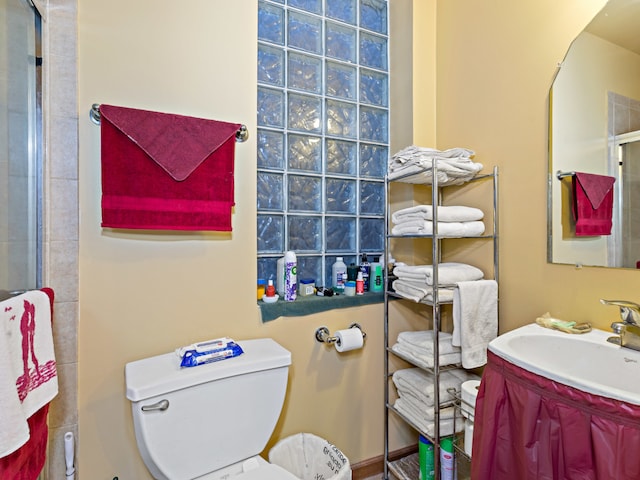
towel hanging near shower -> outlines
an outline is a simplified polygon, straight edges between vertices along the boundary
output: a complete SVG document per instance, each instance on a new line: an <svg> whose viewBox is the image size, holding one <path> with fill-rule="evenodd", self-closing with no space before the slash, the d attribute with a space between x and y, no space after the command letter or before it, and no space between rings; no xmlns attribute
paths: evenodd
<svg viewBox="0 0 640 480"><path fill-rule="evenodd" d="M575 221L575 236L598 236L611 234L612 224L614 189L615 178L609 176L590 174L576 171L572 178L573 198L572 208Z"/></svg>

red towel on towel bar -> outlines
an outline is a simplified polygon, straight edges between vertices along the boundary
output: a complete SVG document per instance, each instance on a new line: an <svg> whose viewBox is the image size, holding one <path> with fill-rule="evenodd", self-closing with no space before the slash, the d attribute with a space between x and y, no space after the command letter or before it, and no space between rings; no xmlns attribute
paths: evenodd
<svg viewBox="0 0 640 480"><path fill-rule="evenodd" d="M576 226L576 236L589 236L610 235L612 226L613 188L615 181L613 177L576 172L573 178L573 209Z"/></svg>
<svg viewBox="0 0 640 480"><path fill-rule="evenodd" d="M231 231L231 210L234 204L234 163L235 135L241 125L231 123L101 104L102 220L102 227L134 229Z"/></svg>

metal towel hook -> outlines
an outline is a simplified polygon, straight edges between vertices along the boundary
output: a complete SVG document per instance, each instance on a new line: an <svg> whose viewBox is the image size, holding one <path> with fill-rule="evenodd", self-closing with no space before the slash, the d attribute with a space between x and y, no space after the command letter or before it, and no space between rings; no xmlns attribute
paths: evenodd
<svg viewBox="0 0 640 480"><path fill-rule="evenodd" d="M101 120L100 105L99 103L93 103L89 111L89 117L92 122L97 125L100 125ZM249 133L248 129L246 125L242 124L236 133L235 138L236 138L236 142L241 143L245 142L249 137Z"/></svg>

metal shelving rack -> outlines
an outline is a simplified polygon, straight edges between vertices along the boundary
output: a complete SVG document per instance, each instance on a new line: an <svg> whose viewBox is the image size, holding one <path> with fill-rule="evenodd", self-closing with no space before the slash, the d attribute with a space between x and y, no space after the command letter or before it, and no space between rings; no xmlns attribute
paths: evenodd
<svg viewBox="0 0 640 480"><path fill-rule="evenodd" d="M419 480L419 464L417 452L392 462L389 457L389 417L391 412L400 418L418 432L430 439L434 446L434 461L435 479L440 480L440 409L451 406L456 406L456 413L459 409L459 402L455 400L446 404L440 404L439 388L434 388L434 435L428 435L404 415L397 411L390 402L390 383L393 372L390 372L389 355L397 356L410 363L412 362L391 350L389 335L389 301L395 298L402 299L403 297L389 290L389 281L388 274L385 270L384 311L384 345L385 349L384 362L385 401L384 448L384 480L390 479L390 472L396 478L404 480ZM390 240L394 238L411 239L424 238L433 240L431 255L433 267L432 278L432 301L424 300L420 302L431 309L434 338L433 352L434 358L433 369L424 369L433 375L435 385L439 385L440 373L446 369L455 367L440 367L439 362L439 335L441 328L441 306L450 302L438 301L438 265L442 262L441 241L453 238L439 235L437 231L437 206L442 205L442 187L438 186L437 163L434 159L431 168L431 182L426 182L422 185L431 185L431 198L433 209L433 235L393 235L389 233L391 212L389 204L390 194L390 183L401 182L406 178L397 178L391 181L387 177L385 181L387 200L385 219L385 256L389 259L390 247ZM489 239L493 241L493 267L494 279L498 282L498 168L494 167L492 173L476 175L466 183L481 181L493 181L493 207L492 230L490 234L476 237L464 237L476 239ZM457 440L454 444L456 453L469 460Z"/></svg>

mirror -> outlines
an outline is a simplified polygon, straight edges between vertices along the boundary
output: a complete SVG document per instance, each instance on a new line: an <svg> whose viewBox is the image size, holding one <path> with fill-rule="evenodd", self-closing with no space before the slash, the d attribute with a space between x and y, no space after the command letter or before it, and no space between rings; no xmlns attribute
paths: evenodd
<svg viewBox="0 0 640 480"><path fill-rule="evenodd" d="M623 268L640 268L640 34L638 30L640 19L640 3L636 0L610 0L572 43L558 71L550 91L548 234L548 261L552 263ZM594 175L602 196L596 199L586 189L583 173ZM605 224L592 230L581 228L590 215L610 224L610 234ZM609 191L603 187L608 177L616 179ZM583 203L587 197L591 204ZM574 212L578 212L578 223Z"/></svg>

